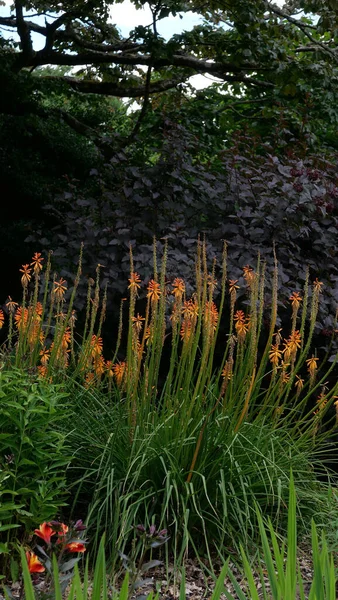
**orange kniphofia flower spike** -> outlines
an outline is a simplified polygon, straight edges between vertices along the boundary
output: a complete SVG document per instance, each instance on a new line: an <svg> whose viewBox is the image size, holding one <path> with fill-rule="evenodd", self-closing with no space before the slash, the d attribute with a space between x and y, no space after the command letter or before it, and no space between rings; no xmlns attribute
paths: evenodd
<svg viewBox="0 0 338 600"><path fill-rule="evenodd" d="M0 308L0 330L3 327L4 323L5 320L3 311Z"/></svg>
<svg viewBox="0 0 338 600"><path fill-rule="evenodd" d="M85 380L85 384L84 384L86 388L89 388L94 382L95 378L95 374L92 372L88 372L86 375Z"/></svg>
<svg viewBox="0 0 338 600"><path fill-rule="evenodd" d="M296 375L297 382L296 380L295 385L295 386L297 390L297 394L299 394L303 388L304 386L304 378L303 380L300 376Z"/></svg>
<svg viewBox="0 0 338 600"><path fill-rule="evenodd" d="M306 360L306 365L307 363L308 370L311 376L316 372L317 368L317 364L318 358L317 358L313 356L311 358Z"/></svg>
<svg viewBox="0 0 338 600"><path fill-rule="evenodd" d="M138 314L137 315L135 318L133 315L132 320L133 327L137 333L138 334L141 332L143 323L141 322L145 321L145 318L144 318Z"/></svg>
<svg viewBox="0 0 338 600"><path fill-rule="evenodd" d="M249 285L254 281L255 277L255 273L252 268L248 265L247 265L243 267L243 276L245 280L247 285Z"/></svg>
<svg viewBox="0 0 338 600"><path fill-rule="evenodd" d="M212 294L217 286L217 281L212 275L208 275L208 280L207 282L208 286L211 291Z"/></svg>
<svg viewBox="0 0 338 600"><path fill-rule="evenodd" d="M301 347L301 338L300 333L297 329L290 334L290 335L288 339L287 340L286 339L284 352L288 354L288 350L291 356L295 355L297 351L297 349Z"/></svg>
<svg viewBox="0 0 338 600"><path fill-rule="evenodd" d="M199 308L198 303L194 300L192 299L188 299L190 300L185 301L182 309L182 313L185 319L192 319L197 317L199 312Z"/></svg>
<svg viewBox="0 0 338 600"><path fill-rule="evenodd" d="M47 365L48 362L50 357L50 350L46 348L44 348L40 351L39 356L40 354L40 360L42 365Z"/></svg>
<svg viewBox="0 0 338 600"><path fill-rule="evenodd" d="M207 301L205 307L204 319L207 326L210 324L213 330L215 331L217 326L218 318L218 311L217 307L215 303Z"/></svg>
<svg viewBox="0 0 338 600"><path fill-rule="evenodd" d="M300 292L293 292L289 299L291 302L293 309L298 310L299 307L302 300L302 298L299 293Z"/></svg>
<svg viewBox="0 0 338 600"><path fill-rule="evenodd" d="M50 524L45 522L39 526L39 528L34 530L35 534L42 539L49 545L51 544L51 537L56 534L56 533L50 525Z"/></svg>
<svg viewBox="0 0 338 600"><path fill-rule="evenodd" d="M276 344L275 344L271 346L271 349L269 353L269 359L271 363L275 366L277 366L282 356L282 353L280 349L279 351L279 346Z"/></svg>
<svg viewBox="0 0 338 600"><path fill-rule="evenodd" d="M176 300L180 300L185 292L185 283L183 279L181 278L175 278L172 285L173 285L173 289L172 293L175 297Z"/></svg>
<svg viewBox="0 0 338 600"><path fill-rule="evenodd" d="M39 365L37 368L39 376L43 378L47 376L48 370L46 365Z"/></svg>
<svg viewBox="0 0 338 600"><path fill-rule="evenodd" d="M35 311L37 315L41 317L43 312L43 306L41 302L37 302L35 306Z"/></svg>
<svg viewBox="0 0 338 600"><path fill-rule="evenodd" d="M26 308L19 307L16 312L14 318L14 320L18 329L22 328L24 329L28 322L29 312L28 314L28 309Z"/></svg>
<svg viewBox="0 0 338 600"><path fill-rule="evenodd" d="M58 300L62 300L67 289L66 285L66 280L61 277L59 281L54 281L54 287L53 292L57 299Z"/></svg>
<svg viewBox="0 0 338 600"><path fill-rule="evenodd" d="M126 362L120 362L122 363L112 365L112 369L113 371L118 385L121 385L122 382L126 371L127 366Z"/></svg>
<svg viewBox="0 0 338 600"><path fill-rule="evenodd" d="M147 297L148 298L153 302L155 302L159 300L161 294L160 285L159 283L152 279L149 282L147 289L148 290Z"/></svg>
<svg viewBox="0 0 338 600"><path fill-rule="evenodd" d="M33 270L35 275L38 275L42 269L43 268L42 263L43 259L44 260L41 255L41 253L37 253L37 252L33 255L32 259L31 266L33 266Z"/></svg>
<svg viewBox="0 0 338 600"><path fill-rule="evenodd" d="M85 552L86 550L84 543L80 542L72 542L66 545L66 549L70 552Z"/></svg>
<svg viewBox="0 0 338 600"><path fill-rule="evenodd" d="M13 301L11 297L9 295L8 297L8 301L6 304L7 310L8 308L9 313L14 314L17 306L18 306L18 303Z"/></svg>
<svg viewBox="0 0 338 600"><path fill-rule="evenodd" d="M35 553L33 552L27 551L26 553L26 557L28 565L29 572L32 573L41 573L45 571L45 568L39 560Z"/></svg>
<svg viewBox="0 0 338 600"><path fill-rule="evenodd" d="M94 359L94 365L93 363L94 370L96 375L101 376L105 371L106 365L104 359L101 355L97 355Z"/></svg>
<svg viewBox="0 0 338 600"><path fill-rule="evenodd" d="M112 378L114 373L113 370L113 364L111 360L108 360L107 359L105 367L106 365L107 376L111 378L111 376Z"/></svg>
<svg viewBox="0 0 338 600"><path fill-rule="evenodd" d="M182 323L181 329L180 332L181 339L186 342L190 339L193 330L192 326L192 322L190 320L184 319Z"/></svg>
<svg viewBox="0 0 338 600"><path fill-rule="evenodd" d="M22 285L25 289L27 287L29 282L31 279L31 269L29 264L25 264L27 265L22 265L22 269L20 269L20 272L23 273L21 280Z"/></svg>
<svg viewBox="0 0 338 600"><path fill-rule="evenodd" d="M313 283L314 290L319 293L320 293L322 288L324 284L317 279L319 278L316 278Z"/></svg>
<svg viewBox="0 0 338 600"><path fill-rule="evenodd" d="M130 274L130 278L127 280L131 283L130 284L127 288L137 292L138 289L140 289L140 285L139 285L141 281L139 274L137 272L133 272Z"/></svg>
<svg viewBox="0 0 338 600"><path fill-rule="evenodd" d="M230 295L235 294L237 289L239 289L239 286L236 285L238 281L239 280L235 280L229 279L229 291Z"/></svg>
<svg viewBox="0 0 338 600"><path fill-rule="evenodd" d="M93 335L91 341L91 354L94 359L97 356L102 354L103 346L103 342L102 338L95 335Z"/></svg>

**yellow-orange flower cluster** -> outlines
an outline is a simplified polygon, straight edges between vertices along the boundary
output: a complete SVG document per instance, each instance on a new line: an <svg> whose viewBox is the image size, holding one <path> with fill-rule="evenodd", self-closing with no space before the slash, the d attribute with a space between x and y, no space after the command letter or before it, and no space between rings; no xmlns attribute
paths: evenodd
<svg viewBox="0 0 338 600"><path fill-rule="evenodd" d="M237 297L236 296L237 289L239 289L239 286L235 284L239 283L238 282L238 280L235 280L229 279L229 293L232 298L232 299Z"/></svg>
<svg viewBox="0 0 338 600"><path fill-rule="evenodd" d="M302 301L302 297L300 296L299 292L293 292L289 299L291 302L291 303L293 310L298 311L298 310Z"/></svg>
<svg viewBox="0 0 338 600"><path fill-rule="evenodd" d="M211 333L212 333L216 330L218 321L218 310L216 304L212 302L207 301L205 306L204 315L204 321L206 329L207 330L211 327Z"/></svg>
<svg viewBox="0 0 338 600"><path fill-rule="evenodd" d="M250 317L246 317L245 313L241 310L237 310L239 311L236 311L234 316L235 326L236 331L239 341L243 341L245 338L247 333L248 333L250 326Z"/></svg>
<svg viewBox="0 0 338 600"><path fill-rule="evenodd" d="M142 329L143 323L145 320L146 319L138 314L137 315L135 318L133 315L132 320L132 324L133 328L137 335L139 335L140 334Z"/></svg>
<svg viewBox="0 0 338 600"><path fill-rule="evenodd" d="M184 319L193 319L197 318L199 311L199 307L197 302L193 299L190 299L186 301L185 300L182 309L182 313L184 317Z"/></svg>
<svg viewBox="0 0 338 600"><path fill-rule="evenodd" d="M249 287L252 285L255 280L256 275L252 268L248 265L247 265L243 267L243 276L246 282L246 283Z"/></svg>
<svg viewBox="0 0 338 600"><path fill-rule="evenodd" d="M183 279L181 278L175 278L172 285L173 285L173 289L172 293L175 297L175 300L181 300L185 292L185 283Z"/></svg>
<svg viewBox="0 0 338 600"><path fill-rule="evenodd" d="M280 349L278 344L273 344L269 353L269 359L273 366L276 367L278 366L279 362L279 361L282 357L282 353Z"/></svg>
<svg viewBox="0 0 338 600"><path fill-rule="evenodd" d="M113 372L117 383L120 388L124 382L124 380L127 370L127 363L125 362L119 362L121 363L114 364L112 367Z"/></svg>
<svg viewBox="0 0 338 600"><path fill-rule="evenodd" d="M66 280L61 277L59 281L54 281L54 286L53 293L56 299L59 301L63 300L66 290L67 292Z"/></svg>
<svg viewBox="0 0 338 600"><path fill-rule="evenodd" d="M318 367L317 366L318 358L313 356L311 358L306 360L306 362L308 370L310 377L310 387L313 385Z"/></svg>
<svg viewBox="0 0 338 600"><path fill-rule="evenodd" d="M317 279L319 278L316 278L313 283L314 290L318 293L320 293L324 284Z"/></svg>
<svg viewBox="0 0 338 600"><path fill-rule="evenodd" d="M30 265L33 267L33 271L36 277L37 276L38 276L41 271L43 267L42 263L44 259L42 258L41 253L37 253L37 252L33 254L32 261Z"/></svg>
<svg viewBox="0 0 338 600"><path fill-rule="evenodd" d="M24 264L26 265L22 265L22 267L20 270L21 273L23 273L21 280L22 286L26 289L31 279L31 273L32 269L31 269L29 264Z"/></svg>
<svg viewBox="0 0 338 600"><path fill-rule="evenodd" d="M287 363L290 360L294 360L295 357L298 349L301 347L301 340L300 331L296 330L292 332L291 333L288 339L284 341L284 350L283 348L284 359Z"/></svg>
<svg viewBox="0 0 338 600"><path fill-rule="evenodd" d="M140 285L139 285L141 281L139 274L136 272L132 272L130 275L129 281L130 285L129 284L128 289L130 289L135 293L137 293L138 289L140 289Z"/></svg>
<svg viewBox="0 0 338 600"><path fill-rule="evenodd" d="M184 301L183 305L182 310L183 319L180 332L181 339L186 343L190 339L193 332L195 328L196 323L199 312L199 308L198 304L195 299L191 298L191 299Z"/></svg>
<svg viewBox="0 0 338 600"><path fill-rule="evenodd" d="M152 279L151 279L147 287L147 292L148 290L147 296L151 301L151 302L155 303L160 299L161 293L160 285L159 283Z"/></svg>

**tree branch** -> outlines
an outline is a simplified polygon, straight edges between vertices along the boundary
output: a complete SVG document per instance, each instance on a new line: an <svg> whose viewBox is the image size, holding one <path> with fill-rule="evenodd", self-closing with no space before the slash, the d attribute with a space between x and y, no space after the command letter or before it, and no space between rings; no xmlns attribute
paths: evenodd
<svg viewBox="0 0 338 600"><path fill-rule="evenodd" d="M188 76L180 78L160 80L149 84L147 87L147 83L141 86L126 86L119 83L80 80L74 77L64 76L45 76L40 79L45 79L67 84L80 93L105 95L109 96L134 98L143 97L148 89L148 95L159 93L172 89L186 80Z"/></svg>
<svg viewBox="0 0 338 600"><path fill-rule="evenodd" d="M23 6L21 0L15 0L16 21L16 25L17 29L20 39L20 46L23 54L28 55L26 56L33 57L33 49L31 37L30 30L27 24L24 19L23 12Z"/></svg>
<svg viewBox="0 0 338 600"><path fill-rule="evenodd" d="M330 57L334 59L334 61L338 63L338 55L336 50L330 48L324 43L317 40L310 34L309 29L317 30L316 26L312 26L292 17L275 5L268 3L269 9L275 14L280 16L299 28L304 34L317 48L330 55Z"/></svg>
<svg viewBox="0 0 338 600"><path fill-rule="evenodd" d="M146 79L144 97L142 107L138 118L134 128L128 137L126 143L126 145L131 143L134 140L140 129L142 121L146 114L149 102L150 91L151 85L151 71L152 69L151 65L148 68Z"/></svg>

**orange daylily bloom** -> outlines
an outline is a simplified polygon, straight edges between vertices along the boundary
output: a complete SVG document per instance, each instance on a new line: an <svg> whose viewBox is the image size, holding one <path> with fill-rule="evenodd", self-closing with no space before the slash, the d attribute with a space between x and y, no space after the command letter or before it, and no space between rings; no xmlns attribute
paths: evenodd
<svg viewBox="0 0 338 600"><path fill-rule="evenodd" d="M65 524L64 523L60 523L60 525L59 525L61 530L59 531L58 532L58 536L61 537L65 536L68 532L69 531L69 527Z"/></svg>
<svg viewBox="0 0 338 600"><path fill-rule="evenodd" d="M85 552L86 550L84 543L80 542L72 542L66 545L66 549L70 552Z"/></svg>
<svg viewBox="0 0 338 600"><path fill-rule="evenodd" d="M67 525L63 523L59 523L57 526L57 533L58 537L57 544L59 544L63 542L63 539L68 532L69 531L69 527Z"/></svg>
<svg viewBox="0 0 338 600"><path fill-rule="evenodd" d="M51 544L51 537L56 534L56 533L50 525L50 524L45 522L39 526L39 528L34 530L35 534L42 539L49 545Z"/></svg>
<svg viewBox="0 0 338 600"><path fill-rule="evenodd" d="M26 557L28 565L29 572L32 573L41 573L45 571L45 568L39 560L35 553L33 552L27 551L26 553Z"/></svg>

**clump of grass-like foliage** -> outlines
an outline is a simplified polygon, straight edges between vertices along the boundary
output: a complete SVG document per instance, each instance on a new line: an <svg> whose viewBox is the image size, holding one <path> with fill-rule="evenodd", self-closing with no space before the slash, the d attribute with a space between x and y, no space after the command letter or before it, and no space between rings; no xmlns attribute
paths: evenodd
<svg viewBox="0 0 338 600"><path fill-rule="evenodd" d="M45 380L62 382L71 389L73 418L66 429L74 454L68 482L76 490L74 507L88 510L88 524L97 544L104 529L113 554L125 547L134 522L157 523L171 531L172 547L179 560L190 547L197 553L202 544L210 562L212 549L224 554L227 546L250 545L257 535L256 503L277 522L283 520L291 466L293 470L301 517L328 512L327 486L319 485L313 470L319 452L336 423L335 411L338 385L326 385L337 361L319 361L312 348L313 335L323 286L317 279L311 284L307 273L303 290L290 290L291 317L289 325L282 330L277 327L277 300L278 266L275 261L268 332L263 331L263 317L266 313L264 264L258 259L255 269L247 265L243 270L246 292L246 309L237 307L238 282L227 278L226 245L221 265L207 265L205 244L197 244L195 290L188 296L183 278L166 279L166 248L159 266L155 246L153 278L143 287L140 275L134 270L132 251L129 284L128 323L125 336L122 309L114 356L109 359L105 356L101 335L106 309L106 291L100 292L100 265L95 280L89 280L84 331L77 337L74 301L81 276L81 257L69 300L65 280L52 277L49 258L43 275L43 258L38 254L22 270L23 300L20 307L10 299L7 303L8 323L7 361L30 369ZM139 314L138 295L145 298L145 313ZM223 349L221 361L215 359L215 349ZM222 320L228 323L227 334L221 333ZM165 345L170 355L162 356Z"/></svg>

